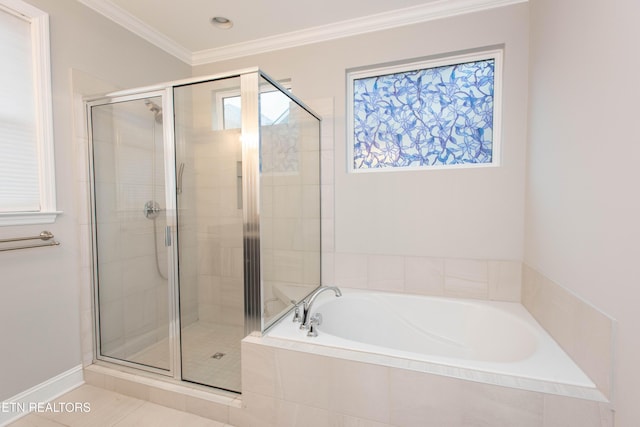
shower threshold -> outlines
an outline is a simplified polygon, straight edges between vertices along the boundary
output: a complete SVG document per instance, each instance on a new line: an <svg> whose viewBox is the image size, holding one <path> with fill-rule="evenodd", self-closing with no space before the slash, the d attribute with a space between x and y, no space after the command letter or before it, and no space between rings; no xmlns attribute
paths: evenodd
<svg viewBox="0 0 640 427"><path fill-rule="evenodd" d="M84 368L84 380L88 384L167 407L194 414L226 424L230 424L230 412L242 410L242 398L239 394L193 383L177 380L160 375L102 361L98 361Z"/></svg>

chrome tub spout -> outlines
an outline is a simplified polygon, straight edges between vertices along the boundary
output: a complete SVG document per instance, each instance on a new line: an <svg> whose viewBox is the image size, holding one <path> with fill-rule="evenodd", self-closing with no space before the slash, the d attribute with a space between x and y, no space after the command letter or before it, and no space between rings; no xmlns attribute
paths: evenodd
<svg viewBox="0 0 640 427"><path fill-rule="evenodd" d="M339 288L335 286L330 287L321 287L314 291L303 303L303 311L300 328L306 330L310 329L312 317L311 314L311 309L314 302L318 295L325 291L333 290L337 298L343 295L342 294Z"/></svg>

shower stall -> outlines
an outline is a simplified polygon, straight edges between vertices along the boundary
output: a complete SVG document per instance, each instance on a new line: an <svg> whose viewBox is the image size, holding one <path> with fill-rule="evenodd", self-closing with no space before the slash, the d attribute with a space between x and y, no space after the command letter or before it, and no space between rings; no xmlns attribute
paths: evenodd
<svg viewBox="0 0 640 427"><path fill-rule="evenodd" d="M321 283L320 212L320 119L307 106L258 69L247 69L231 73L118 92L87 101L90 152L96 359L221 389L240 392L240 341L249 333L266 329Z"/></svg>

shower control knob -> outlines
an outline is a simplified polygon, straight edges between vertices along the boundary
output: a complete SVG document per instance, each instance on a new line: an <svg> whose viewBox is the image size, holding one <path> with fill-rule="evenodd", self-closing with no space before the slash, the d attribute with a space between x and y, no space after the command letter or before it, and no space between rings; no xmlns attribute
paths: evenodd
<svg viewBox="0 0 640 427"><path fill-rule="evenodd" d="M160 205L156 202L151 200L145 203L143 211L144 214L147 219L154 219L158 217L161 211Z"/></svg>

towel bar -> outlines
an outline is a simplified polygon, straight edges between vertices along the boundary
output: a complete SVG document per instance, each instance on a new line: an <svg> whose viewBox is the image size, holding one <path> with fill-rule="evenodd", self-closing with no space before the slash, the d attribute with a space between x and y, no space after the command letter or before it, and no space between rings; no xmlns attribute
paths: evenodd
<svg viewBox="0 0 640 427"><path fill-rule="evenodd" d="M56 246L61 244L55 240L51 240L54 236L51 232L47 231L43 231L37 236L26 237L18 238L0 239L0 244L5 243L22 241L31 240L42 240L46 242L44 243L23 246L19 246L6 248L0 248L0 252L3 251L9 251L13 250L33 248L39 247Z"/></svg>

